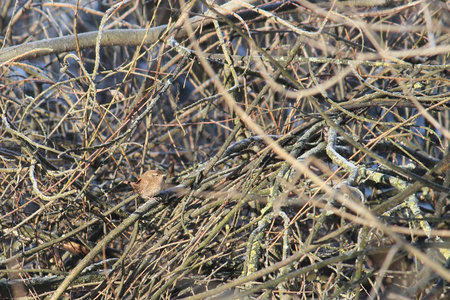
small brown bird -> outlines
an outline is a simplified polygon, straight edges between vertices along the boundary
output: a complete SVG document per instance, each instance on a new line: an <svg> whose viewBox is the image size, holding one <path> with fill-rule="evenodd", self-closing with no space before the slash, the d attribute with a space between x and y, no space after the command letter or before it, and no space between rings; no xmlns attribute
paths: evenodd
<svg viewBox="0 0 450 300"><path fill-rule="evenodd" d="M159 193L164 190L165 180L165 174L157 170L149 170L142 175L136 183L130 183L136 193L138 193L141 198L147 199L151 198Z"/></svg>

